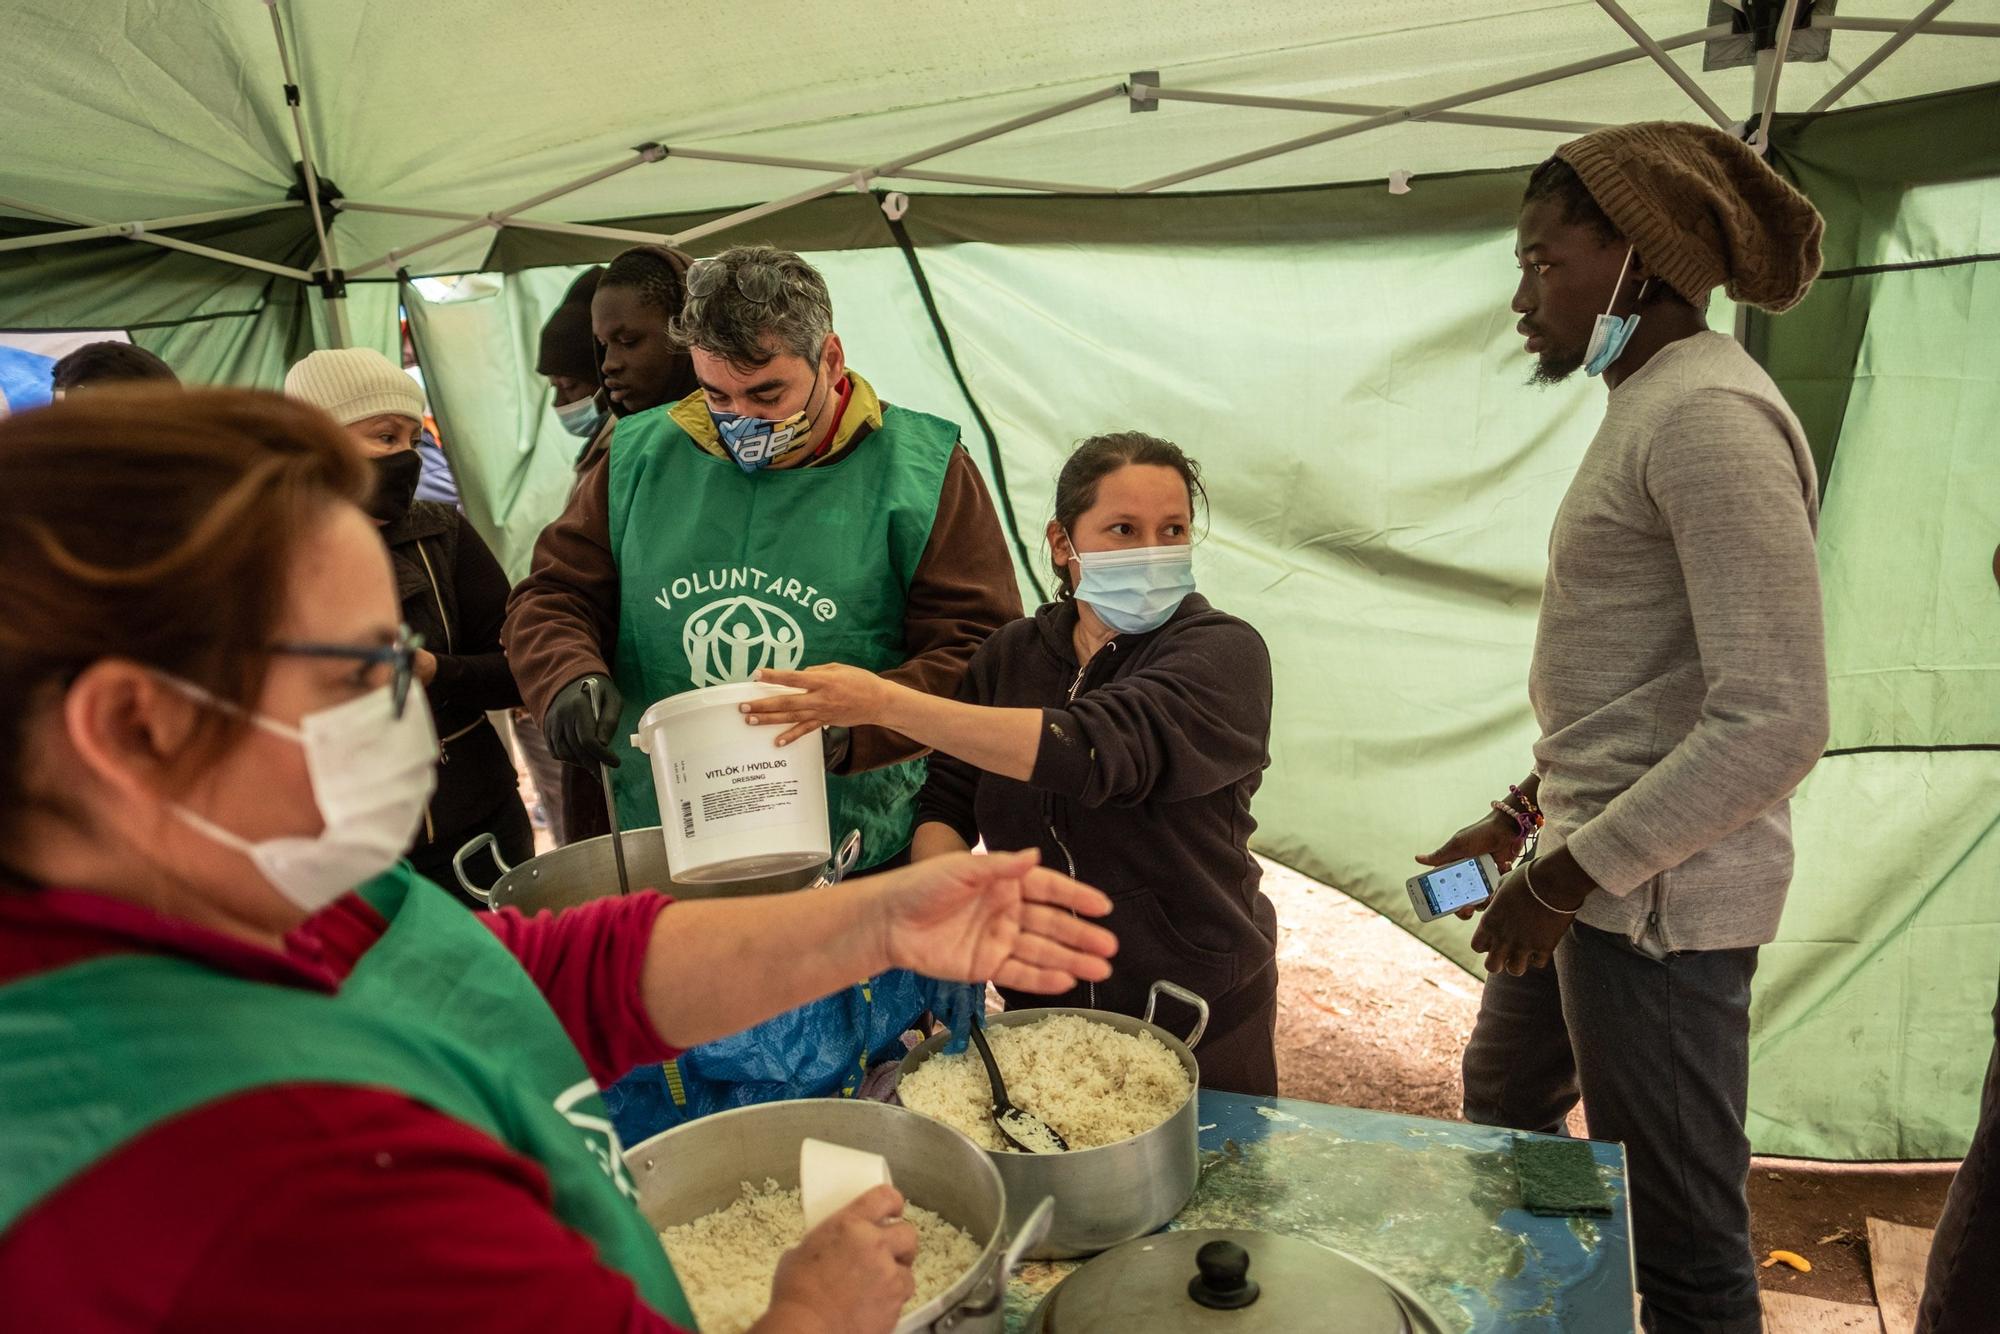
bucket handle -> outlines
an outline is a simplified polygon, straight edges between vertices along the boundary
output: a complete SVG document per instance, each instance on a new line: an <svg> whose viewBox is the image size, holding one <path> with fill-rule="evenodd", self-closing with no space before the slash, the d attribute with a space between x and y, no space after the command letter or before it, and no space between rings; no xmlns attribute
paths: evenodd
<svg viewBox="0 0 2000 1334"><path fill-rule="evenodd" d="M474 884L466 873L465 862L482 850L487 851L496 865L500 868L503 877L514 869L505 860L498 849L495 837L491 832L483 832L476 835L453 855L451 865L459 884L465 892L488 907L492 907L491 886L483 887Z"/></svg>
<svg viewBox="0 0 2000 1334"><path fill-rule="evenodd" d="M944 1314L932 1327L934 1334L948 1334L965 1323L985 1319L1000 1310L1012 1271L1021 1263L1026 1252L1038 1245L1046 1238L1054 1219L1055 1201L1053 1196L1045 1196L1034 1209L1005 1249L998 1264L985 1281L992 1287L987 1296L976 1302L960 1306Z"/></svg>
<svg viewBox="0 0 2000 1334"><path fill-rule="evenodd" d="M1184 1041L1190 1051L1196 1048L1208 1025L1210 1014L1208 1003L1193 991L1163 979L1154 982L1149 991L1143 1022L1154 1023L1155 1008L1159 997L1164 994L1194 1009L1198 1014L1193 1028Z"/></svg>

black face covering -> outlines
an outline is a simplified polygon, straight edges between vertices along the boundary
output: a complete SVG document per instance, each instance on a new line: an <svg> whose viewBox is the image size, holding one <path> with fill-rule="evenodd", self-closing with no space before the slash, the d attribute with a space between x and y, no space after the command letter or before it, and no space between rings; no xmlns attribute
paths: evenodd
<svg viewBox="0 0 2000 1334"><path fill-rule="evenodd" d="M369 515L379 523L392 524L404 517L411 507L422 469L422 460L415 449L408 449L371 459L376 478L375 487L367 508Z"/></svg>

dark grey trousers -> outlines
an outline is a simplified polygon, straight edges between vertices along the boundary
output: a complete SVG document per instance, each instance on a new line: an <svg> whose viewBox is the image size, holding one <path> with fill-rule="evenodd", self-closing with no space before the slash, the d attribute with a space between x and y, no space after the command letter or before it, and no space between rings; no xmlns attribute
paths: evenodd
<svg viewBox="0 0 2000 1334"><path fill-rule="evenodd" d="M1953 1181L1935 1233L1926 1276L1926 1287L1916 1326L1918 1334L1983 1334L2000 1328L2000 1044L1989 1062L1973 1143ZM1995 1011L1996 1039L2000 1039L2000 1008Z"/></svg>
<svg viewBox="0 0 2000 1334"><path fill-rule="evenodd" d="M1631 1208L1643 1327L1654 1334L1759 1334L1762 1328L1746 1191L1750 1152L1744 1126L1747 1105L1749 1006L1757 949L1689 952L1654 959L1621 936L1577 924L1559 945L1553 968L1490 975L1464 1061L1464 1116L1477 1123L1556 1134L1581 1095L1592 1138L1623 1142L1628 1156Z"/></svg>

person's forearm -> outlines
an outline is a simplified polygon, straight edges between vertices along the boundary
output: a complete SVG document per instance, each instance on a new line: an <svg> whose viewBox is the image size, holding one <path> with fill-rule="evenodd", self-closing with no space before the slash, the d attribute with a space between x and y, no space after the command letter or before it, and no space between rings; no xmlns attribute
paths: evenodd
<svg viewBox="0 0 2000 1334"><path fill-rule="evenodd" d="M919 825L912 836L910 860L914 863L935 857L970 851L969 846L956 830L940 822L930 821Z"/></svg>
<svg viewBox="0 0 2000 1334"><path fill-rule="evenodd" d="M474 654L437 654L435 676L431 686L436 698L461 704L486 712L512 708L522 704L520 689L504 653L496 648L492 651Z"/></svg>
<svg viewBox="0 0 2000 1334"><path fill-rule="evenodd" d="M985 707L938 697L901 687L894 687L890 714L881 723L929 747L954 757L978 769L1024 782L1033 774L1039 749L1042 715L1037 709Z"/></svg>
<svg viewBox="0 0 2000 1334"><path fill-rule="evenodd" d="M872 910L876 897L862 886L853 886L762 897L677 902L661 912L654 924L641 979L643 1002L661 1040L683 1050L729 1035L879 973L889 966L882 924Z"/></svg>

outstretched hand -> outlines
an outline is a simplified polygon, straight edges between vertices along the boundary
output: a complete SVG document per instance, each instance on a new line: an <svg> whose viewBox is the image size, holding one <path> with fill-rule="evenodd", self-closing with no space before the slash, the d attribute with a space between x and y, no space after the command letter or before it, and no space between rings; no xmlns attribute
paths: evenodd
<svg viewBox="0 0 2000 1334"><path fill-rule="evenodd" d="M789 687L793 692L744 703L738 707L753 726L782 725L788 729L775 740L782 747L822 727L893 726L890 716L896 685L875 674L855 666L830 663L795 671L760 669L753 678L759 683Z"/></svg>
<svg viewBox="0 0 2000 1334"><path fill-rule="evenodd" d="M1061 994L1079 983L1108 979L1117 939L1108 931L1083 919L1108 915L1112 903L1102 892L1038 865L1040 855L1033 849L1014 853L940 856L862 881L877 897L875 908L890 965L945 980L972 982L992 981L1005 988L1039 994Z"/></svg>

